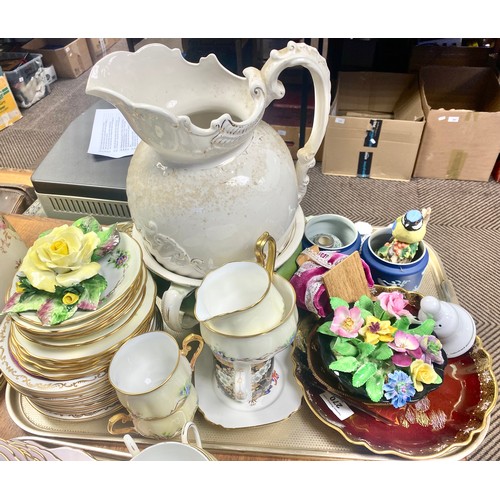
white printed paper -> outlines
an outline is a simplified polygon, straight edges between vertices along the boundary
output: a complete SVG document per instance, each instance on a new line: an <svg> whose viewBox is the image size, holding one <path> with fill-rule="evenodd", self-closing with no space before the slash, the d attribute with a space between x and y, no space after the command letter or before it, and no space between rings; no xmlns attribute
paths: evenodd
<svg viewBox="0 0 500 500"><path fill-rule="evenodd" d="M133 155L140 139L130 126L118 109L96 109L88 153L116 158Z"/></svg>
<svg viewBox="0 0 500 500"><path fill-rule="evenodd" d="M333 394L327 391L320 394L321 397L334 414L342 421L354 414L354 413L346 403L342 400Z"/></svg>

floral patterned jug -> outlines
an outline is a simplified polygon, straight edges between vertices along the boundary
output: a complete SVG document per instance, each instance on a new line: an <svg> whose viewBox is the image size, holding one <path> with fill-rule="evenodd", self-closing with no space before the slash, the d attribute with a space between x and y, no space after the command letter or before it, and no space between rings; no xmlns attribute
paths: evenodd
<svg viewBox="0 0 500 500"><path fill-rule="evenodd" d="M160 44L148 44L134 53L120 52L111 53L95 64L88 79L86 92L108 101L119 109L142 140L132 158L127 176L126 191L132 219L147 249L165 269L182 276L202 278L210 271L228 262L254 259L254 243L265 230L275 238L279 254L288 244L301 216L300 202L306 191L309 169L315 165L315 157L326 131L330 102L330 74L325 60L314 47L290 41L285 49L273 51L260 71L251 67L245 69L242 77L232 74L211 54L195 64L185 60L178 49L172 49ZM266 108L273 100L282 98L286 91L278 78L283 69L301 65L310 71L314 85L315 107L313 126L307 143L298 152L296 166L285 143L276 131L262 120Z"/></svg>

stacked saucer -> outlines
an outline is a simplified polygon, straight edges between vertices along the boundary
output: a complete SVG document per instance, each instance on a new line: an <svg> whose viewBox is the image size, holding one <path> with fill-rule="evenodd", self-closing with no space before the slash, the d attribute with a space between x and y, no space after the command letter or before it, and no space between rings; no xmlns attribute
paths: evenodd
<svg viewBox="0 0 500 500"><path fill-rule="evenodd" d="M156 285L151 275L143 263L141 249L134 239L124 233L120 233L120 242L101 264L108 284L101 297L98 308L92 311L78 311L69 319L56 325L44 325L34 312L10 314L4 321L0 329L0 369L9 385L24 395L34 407L45 415L56 418L86 420L111 414L122 408L108 378L108 367L114 354L125 341L150 330L161 328L161 316L156 306Z"/></svg>
<svg viewBox="0 0 500 500"><path fill-rule="evenodd" d="M62 461L66 460L77 461L91 461L95 459L85 451L63 446L55 448L48 448L30 440L15 440L17 439L5 440L0 438L0 461Z"/></svg>

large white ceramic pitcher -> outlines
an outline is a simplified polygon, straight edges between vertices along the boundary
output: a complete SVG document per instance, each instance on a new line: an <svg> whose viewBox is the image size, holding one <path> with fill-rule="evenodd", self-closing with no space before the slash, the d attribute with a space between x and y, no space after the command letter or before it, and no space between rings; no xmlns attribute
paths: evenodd
<svg viewBox="0 0 500 500"><path fill-rule="evenodd" d="M242 77L233 74L223 67L212 53L195 64L186 61L179 50L159 44L148 44L134 53L120 52L111 53L96 63L89 76L86 92L107 100L119 109L142 140L130 163L126 188L131 217L148 250L163 267L181 276L201 278L226 262L252 260L256 239L266 230L276 238L278 254L285 248L295 228L299 204L306 191L309 170L315 163L315 157L326 131L330 102L330 74L325 60L316 49L302 43L289 42L286 48L272 51L262 69L246 68ZM286 89L278 79L283 69L301 65L310 71L314 85L315 107L313 126L308 141L297 153L296 166L285 143L276 131L262 120L265 109L273 100L283 97Z"/></svg>

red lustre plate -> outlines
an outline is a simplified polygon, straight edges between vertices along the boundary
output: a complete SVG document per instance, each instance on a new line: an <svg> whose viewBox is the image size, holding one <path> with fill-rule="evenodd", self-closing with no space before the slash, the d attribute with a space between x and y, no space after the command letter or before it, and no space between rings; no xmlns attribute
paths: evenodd
<svg viewBox="0 0 500 500"><path fill-rule="evenodd" d="M498 394L498 388L492 369L491 357L483 348L481 340L478 336L472 349L459 357L448 360L442 385L419 401L398 409L388 406L361 404L355 400L344 400L354 413L342 421L320 395L329 395L333 389L335 396L342 398L343 395L330 386L328 389L316 378L309 364L314 358L308 350L308 338L294 342L293 353L296 379L302 387L305 401L318 419L345 437L350 443L363 446L377 454L390 454L409 459L422 459L435 458L448 454L451 450L468 445L488 424L488 417L494 408ZM315 333L313 328L307 335Z"/></svg>

